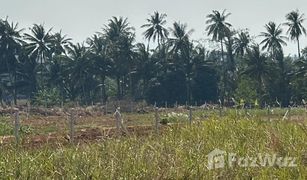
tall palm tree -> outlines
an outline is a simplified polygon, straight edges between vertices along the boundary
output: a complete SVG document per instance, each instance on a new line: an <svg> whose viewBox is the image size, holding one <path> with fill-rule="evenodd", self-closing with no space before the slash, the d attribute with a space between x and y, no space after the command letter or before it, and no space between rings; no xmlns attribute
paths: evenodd
<svg viewBox="0 0 307 180"><path fill-rule="evenodd" d="M143 98L144 97L149 83L150 78L154 75L154 66L155 66L154 62L153 62L149 52L146 47L145 44L141 43L138 43L136 46L136 56L135 60L137 61L136 66L136 70L139 77L142 81L142 90L141 94Z"/></svg>
<svg viewBox="0 0 307 180"><path fill-rule="evenodd" d="M14 24L15 23L9 23L7 19L5 20L0 20L0 65L6 67L6 68L5 72L9 80L10 88L12 91L15 106L17 103L17 75L19 60L19 58L18 58L20 54L23 41L21 39L21 32L24 30L18 28L18 23Z"/></svg>
<svg viewBox="0 0 307 180"><path fill-rule="evenodd" d="M258 83L257 87L259 87L257 91L258 95L260 95L264 92L262 91L265 87L265 83L266 77L269 77L271 69L270 68L269 64L268 64L266 55L261 53L259 46L260 45L254 45L249 49L247 51L246 66L242 73L243 74L245 74L256 80L257 84Z"/></svg>
<svg viewBox="0 0 307 180"><path fill-rule="evenodd" d="M61 31L52 35L52 44L50 47L51 59L48 63L48 73L47 77L48 79L47 81L51 86L56 87L59 89L62 99L62 103L64 103L65 99L65 87L63 74L64 68L64 62L67 58L66 56L69 48L72 46L71 38L68 38L67 35L63 35Z"/></svg>
<svg viewBox="0 0 307 180"><path fill-rule="evenodd" d="M231 15L230 13L226 13L226 11L225 9L222 13L216 10L213 10L213 11L211 14L207 15L207 19L206 24L208 25L206 29L207 33L208 31L208 36L212 36L212 40L220 42L222 54L221 55L221 59L224 60L223 55L223 41L224 39L230 31L230 27L233 26L225 20Z"/></svg>
<svg viewBox="0 0 307 180"><path fill-rule="evenodd" d="M230 30L231 24L226 21L226 20L230 15L230 13L227 13L225 9L222 13L216 10L213 10L212 14L207 15L207 19L206 24L208 25L206 29L207 33L208 31L208 36L212 36L212 40L219 42L220 42L221 48L221 59L223 65L222 66L222 74L221 79L223 86L222 84L221 93L221 100L224 101L224 96L226 95L227 77L225 65L223 63L225 63L224 58L224 51L223 47L225 38L230 35L231 31Z"/></svg>
<svg viewBox="0 0 307 180"><path fill-rule="evenodd" d="M284 41L288 38L282 35L282 33L281 25L277 25L273 22L269 22L269 23L265 25L267 32L261 32L260 36L265 38L261 41L261 44L264 44L262 48L263 50L267 49L267 51L271 53L271 58L272 56L273 60L277 61L279 68L279 87L281 91L280 96L283 106L287 105L288 104L287 91L288 86L286 76L284 59L283 46L288 44Z"/></svg>
<svg viewBox="0 0 307 180"><path fill-rule="evenodd" d="M233 76L235 71L235 66L234 49L234 44L235 38L234 40L235 31L230 31L230 32L226 34L225 43L226 48L227 52L227 62L225 63L226 67L226 70L230 72L231 74L231 76Z"/></svg>
<svg viewBox="0 0 307 180"><path fill-rule="evenodd" d="M43 25L34 24L32 28L30 28L30 34L25 32L24 37L25 41L26 39L25 49L30 59L34 58L38 64L38 67L37 64L35 70L36 68L38 83L39 87L45 86L47 82L43 80L44 77L46 73L43 64L48 61L47 60L47 59L51 60L53 41L53 37L51 33L52 28L47 30L45 28Z"/></svg>
<svg viewBox="0 0 307 180"><path fill-rule="evenodd" d="M134 28L130 26L127 18L119 17L120 18L114 17L110 19L108 25L105 26L103 36L106 40L106 52L108 57L112 63L112 70L113 74L116 78L117 86L117 95L119 99L123 96L124 92L124 84L125 76L130 72L131 68L132 58L133 54L133 47L134 49L133 43L135 39Z"/></svg>
<svg viewBox="0 0 307 180"><path fill-rule="evenodd" d="M106 96L105 83L106 76L109 75L111 67L110 61L109 60L106 55L106 43L105 39L97 34L95 34L90 38L88 38L87 42L89 46L90 55L91 57L94 61L94 65L93 70L97 77L100 77L100 83L99 85L101 89L101 97L103 102L105 102L107 98Z"/></svg>
<svg viewBox="0 0 307 180"><path fill-rule="evenodd" d="M72 99L75 100L76 96L80 94L82 98L83 97L84 102L86 102L90 99L88 99L86 94L89 94L92 88L91 85L90 87L92 81L93 75L92 70L93 64L90 58L88 49L82 44L77 43L79 44L73 45L72 46L72 47L68 49L68 54L67 58L68 58L65 63L65 70L63 73L66 78L65 80L65 84L68 84L69 87L67 88Z"/></svg>
<svg viewBox="0 0 307 180"><path fill-rule="evenodd" d="M187 95L186 99L190 105L191 101L191 86L192 72L193 62L192 53L193 47L190 41L190 36L194 30L193 29L189 30L187 28L187 24L183 24L179 22L174 22L173 27L170 31L173 37L169 39L169 43L173 48L172 52L174 53L175 59L181 60L182 61L176 63L176 64L180 64L186 77Z"/></svg>
<svg viewBox="0 0 307 180"><path fill-rule="evenodd" d="M288 28L287 33L289 34L289 38L292 40L296 40L297 41L298 51L298 55L300 59L300 44L299 39L301 35L306 35L306 30L302 24L304 22L305 18L304 19L304 14L300 14L298 10L295 11L292 11L286 15L286 20L288 21L284 24L288 26Z"/></svg>
<svg viewBox="0 0 307 180"><path fill-rule="evenodd" d="M276 23L272 22L269 22L269 23L265 25L266 31L267 32L261 32L260 36L264 38L261 42L260 44L264 44L262 48L264 50L266 49L272 54L273 58L276 58L278 52L282 52L283 50L282 46L288 44L284 41L287 39L286 37L282 35L282 32L281 25L278 25L277 27Z"/></svg>
<svg viewBox="0 0 307 180"><path fill-rule="evenodd" d="M163 26L166 24L166 20L164 19L168 16L167 15L163 13L161 15L159 12L155 11L153 15L150 15L150 18L147 19L147 24L142 25L141 28L147 28L143 34L148 41L148 44L152 38L154 43L157 38L159 50L160 48L160 43L168 36L168 32L166 28Z"/></svg>

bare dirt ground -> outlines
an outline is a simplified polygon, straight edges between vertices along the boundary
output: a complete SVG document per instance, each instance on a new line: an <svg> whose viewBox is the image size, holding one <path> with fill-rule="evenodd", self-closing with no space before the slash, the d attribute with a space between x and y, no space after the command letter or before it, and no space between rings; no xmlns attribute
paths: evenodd
<svg viewBox="0 0 307 180"><path fill-rule="evenodd" d="M81 143L104 140L121 136L145 136L155 132L153 125L154 116L151 114L123 114L124 123L127 129L128 133L120 132L115 128L115 121L113 116L109 114L110 115L91 116L93 115L82 116L78 116L75 118L73 143ZM70 131L69 127L70 117L68 116L43 116L36 115L28 117L22 115L20 118L20 129L21 139L20 146L34 148L46 145L53 145L58 144L65 145L71 143L71 137L69 137ZM15 137L11 134L6 136L0 136L0 146L12 145L15 141Z"/></svg>

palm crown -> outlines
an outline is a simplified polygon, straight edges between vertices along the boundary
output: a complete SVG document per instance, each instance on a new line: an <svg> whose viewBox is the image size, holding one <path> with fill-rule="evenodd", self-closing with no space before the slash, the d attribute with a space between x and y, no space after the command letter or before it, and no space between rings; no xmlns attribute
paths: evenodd
<svg viewBox="0 0 307 180"><path fill-rule="evenodd" d="M288 26L287 34L288 33L291 40L296 40L298 44L298 55L300 58L300 52L299 37L304 34L305 36L306 34L306 30L303 26L302 23L304 22L305 18L304 19L304 14L300 14L298 10L294 11L293 11L286 15L286 20L288 21L284 24Z"/></svg>
<svg viewBox="0 0 307 180"><path fill-rule="evenodd" d="M31 34L25 33L25 39L28 43L25 48L28 52L28 54L31 58L31 56L35 56L36 60L42 64L50 54L50 52L53 42L53 38L50 32L51 32L52 29L50 29L46 31L43 25L34 24L33 28L29 29L31 30Z"/></svg>
<svg viewBox="0 0 307 180"><path fill-rule="evenodd" d="M166 24L166 20L164 19L168 16L167 15L163 13L161 14L157 11L147 19L147 24L142 25L141 27L144 28L149 28L143 33L145 37L149 42L152 38L154 42L157 38L158 41L158 43L159 45L161 40L162 41L168 36L168 32L166 28L163 26Z"/></svg>
<svg viewBox="0 0 307 180"><path fill-rule="evenodd" d="M261 41L261 44L264 44L262 48L263 50L266 49L272 53L274 54L279 51L282 51L282 47L283 45L287 45L285 41L287 39L286 37L282 35L282 30L279 24L278 26L273 22L269 22L269 23L265 25L266 31L267 32L261 32L260 36L265 38Z"/></svg>
<svg viewBox="0 0 307 180"><path fill-rule="evenodd" d="M207 18L206 24L208 24L207 28L205 29L208 31L208 35L212 35L212 40L221 41L230 31L231 24L227 22L226 21L227 17L231 14L230 13L226 13L226 10L225 10L221 13L218 11L214 10L213 13L208 15Z"/></svg>

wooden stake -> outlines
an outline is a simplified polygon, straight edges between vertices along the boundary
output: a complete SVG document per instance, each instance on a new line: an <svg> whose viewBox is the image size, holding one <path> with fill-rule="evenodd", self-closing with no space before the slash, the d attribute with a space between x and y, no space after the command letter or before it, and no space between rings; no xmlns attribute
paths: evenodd
<svg viewBox="0 0 307 180"><path fill-rule="evenodd" d="M155 125L156 133L159 134L159 121L160 117L159 119L158 109L159 108L155 107Z"/></svg>
<svg viewBox="0 0 307 180"><path fill-rule="evenodd" d="M191 126L192 123L192 106L190 106L189 111L189 120Z"/></svg>

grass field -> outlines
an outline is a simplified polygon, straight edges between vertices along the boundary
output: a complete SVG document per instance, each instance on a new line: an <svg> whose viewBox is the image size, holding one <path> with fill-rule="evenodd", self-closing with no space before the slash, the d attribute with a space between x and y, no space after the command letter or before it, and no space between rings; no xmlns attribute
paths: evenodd
<svg viewBox="0 0 307 180"><path fill-rule="evenodd" d="M160 111L160 118L165 119L170 124L161 126L160 135L156 134L153 128L154 113L142 114L123 114L125 122L128 126L129 135L121 136L115 134L110 130L114 125L112 115L97 117L78 117L76 124L76 144L69 144L65 138L68 134L67 121L65 117L50 117L32 116L27 120L21 116L21 143L17 148L12 138L6 142L2 142L0 154L0 177L4 179L303 179L307 179L307 119L305 109L291 109L289 116L283 117L287 109L274 109L268 114L267 110L228 110L222 111L221 118L219 110L193 110L193 122L190 126L187 119L189 112L185 110L177 111L175 115L171 110ZM260 154L275 154L279 157L295 157L295 167L283 167L277 164L263 166L257 162L257 167L245 167L238 165L238 161L233 161L234 167L227 166L217 169L209 169L208 154L216 148L230 153L236 153L238 157L255 157ZM14 133L10 117L1 117L0 132L1 137L10 136ZM226 164L230 163L226 159Z"/></svg>

